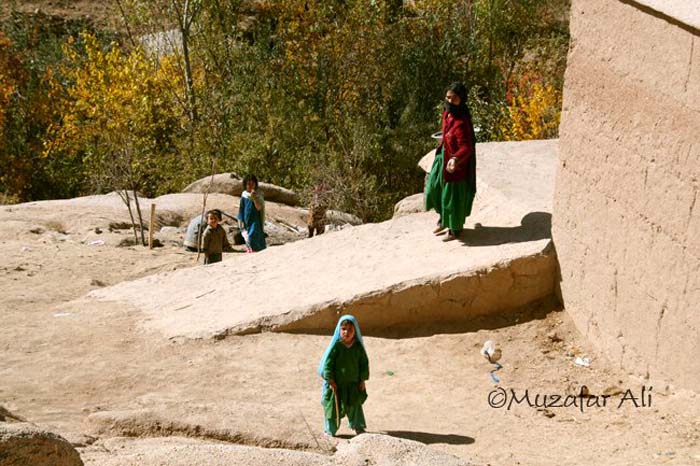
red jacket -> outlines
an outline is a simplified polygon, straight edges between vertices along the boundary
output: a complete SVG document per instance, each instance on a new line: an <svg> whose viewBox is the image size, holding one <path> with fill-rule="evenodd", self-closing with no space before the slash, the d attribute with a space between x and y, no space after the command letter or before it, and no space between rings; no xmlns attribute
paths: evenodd
<svg viewBox="0 0 700 466"><path fill-rule="evenodd" d="M461 181L465 179L475 180L475 163L468 162L475 157L474 150L474 145L475 141L472 140L471 123L466 115L453 116L444 111L442 119L442 140L440 144L444 147L443 154L443 181L448 182ZM457 158L457 167L454 173L449 173L446 169L448 161L453 157Z"/></svg>

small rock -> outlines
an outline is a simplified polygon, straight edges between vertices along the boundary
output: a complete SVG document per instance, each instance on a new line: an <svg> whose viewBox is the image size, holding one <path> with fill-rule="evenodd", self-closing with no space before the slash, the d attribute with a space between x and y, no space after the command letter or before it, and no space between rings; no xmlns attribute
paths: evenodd
<svg viewBox="0 0 700 466"><path fill-rule="evenodd" d="M556 331L552 331L547 334L547 338L552 342L554 342L554 343L563 341L563 340L558 334Z"/></svg>
<svg viewBox="0 0 700 466"><path fill-rule="evenodd" d="M26 422L26 419L12 413L1 405L0 406L0 422Z"/></svg>
<svg viewBox="0 0 700 466"><path fill-rule="evenodd" d="M122 239L117 246L120 247L127 247L134 246L136 243L133 238L134 237L128 237Z"/></svg>
<svg viewBox="0 0 700 466"><path fill-rule="evenodd" d="M108 286L105 283L100 280L96 279L92 279L90 283L91 286L95 286L102 287Z"/></svg>
<svg viewBox="0 0 700 466"><path fill-rule="evenodd" d="M574 362L577 366L584 367L590 367L591 362L589 357L580 357L580 356L575 358Z"/></svg>
<svg viewBox="0 0 700 466"><path fill-rule="evenodd" d="M176 227L172 226L163 226L160 230L161 235L162 234L180 234L180 229Z"/></svg>
<svg viewBox="0 0 700 466"><path fill-rule="evenodd" d="M587 386L579 383L578 381L571 381L567 386L564 392L568 395L576 397L583 395L584 397L589 394L589 390Z"/></svg>
<svg viewBox="0 0 700 466"><path fill-rule="evenodd" d="M89 435L82 434L72 438L70 437L66 439L73 447L79 448L83 448L88 446L94 444L98 437L96 437Z"/></svg>
<svg viewBox="0 0 700 466"><path fill-rule="evenodd" d="M612 385L607 387L603 390L602 395L613 396L625 393L623 389L616 385Z"/></svg>
<svg viewBox="0 0 700 466"><path fill-rule="evenodd" d="M537 411L541 414L548 418L552 418L555 417L555 414L550 410L546 408L539 408Z"/></svg>
<svg viewBox="0 0 700 466"><path fill-rule="evenodd" d="M65 242L68 240L68 236L58 233L60 234L52 234L51 236L51 240L55 242Z"/></svg>
<svg viewBox="0 0 700 466"><path fill-rule="evenodd" d="M102 234L102 230L98 227L95 227L94 232L97 234Z"/></svg>

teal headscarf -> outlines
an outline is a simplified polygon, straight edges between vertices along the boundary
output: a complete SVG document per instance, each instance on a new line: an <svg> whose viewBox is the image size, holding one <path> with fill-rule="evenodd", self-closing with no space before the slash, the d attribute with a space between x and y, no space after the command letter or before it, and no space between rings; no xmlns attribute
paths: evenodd
<svg viewBox="0 0 700 466"><path fill-rule="evenodd" d="M343 322L348 321L352 323L355 329L355 341L364 347L363 340L359 325L355 317L349 314L341 316L337 324L332 338L320 361L317 372L320 376L323 376L323 369L326 361L331 351L337 342L340 341L340 330Z"/></svg>

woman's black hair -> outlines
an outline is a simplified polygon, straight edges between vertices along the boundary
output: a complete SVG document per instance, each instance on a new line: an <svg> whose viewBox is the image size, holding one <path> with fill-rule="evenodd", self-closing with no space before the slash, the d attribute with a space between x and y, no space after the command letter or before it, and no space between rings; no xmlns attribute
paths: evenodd
<svg viewBox="0 0 700 466"><path fill-rule="evenodd" d="M248 183L248 181L253 181L255 185L256 190L257 189L259 183L257 177L253 174L249 174L244 177L242 183L245 190Z"/></svg>
<svg viewBox="0 0 700 466"><path fill-rule="evenodd" d="M466 106L468 93L466 87L460 82L453 82L447 87L446 91L451 91L458 95L461 101L460 106Z"/></svg>
<svg viewBox="0 0 700 466"><path fill-rule="evenodd" d="M447 87L445 92L450 91L454 93L459 96L460 100L459 105L454 105L446 101L446 109L452 114L456 116L461 115L467 116L471 122L471 114L468 107L467 102L468 93L466 87L460 82L453 82Z"/></svg>

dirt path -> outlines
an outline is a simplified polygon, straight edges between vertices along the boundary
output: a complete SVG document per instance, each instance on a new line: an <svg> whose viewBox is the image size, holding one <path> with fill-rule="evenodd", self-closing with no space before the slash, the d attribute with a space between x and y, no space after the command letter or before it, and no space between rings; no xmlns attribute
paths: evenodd
<svg viewBox="0 0 700 466"><path fill-rule="evenodd" d="M79 449L86 464L138 464L119 459L122 448L107 448L115 435L181 435L253 445L289 447L319 452L321 426L318 379L313 372L328 338L308 335L262 334L220 340L168 341L139 328L129 308L66 309L64 304L103 284L111 284L145 275L192 265L192 257L171 246L156 250L95 246L51 239L51 234L18 233L7 224L1 230L0 302L3 307L0 373L0 404L36 423L47 426L86 447ZM700 404L695 394L629 377L582 341L566 314L543 308L530 315L485 324L494 328L459 334L400 339L366 338L372 373L366 410L369 430L425 443L478 464L505 465L620 464L699 464ZM497 340L504 349L503 369L497 372L502 388L522 398L527 389L532 403L537 394L574 395L583 383L595 394L612 393L605 407L531 408L524 402L496 410L487 403L495 387L488 374L490 366L478 353L485 339ZM640 398L642 388L651 384L651 407L635 407L630 398L617 408L626 391ZM574 355L591 357L591 368L575 366ZM339 443L346 442L351 431L343 426ZM161 439L164 446L174 440Z"/></svg>

